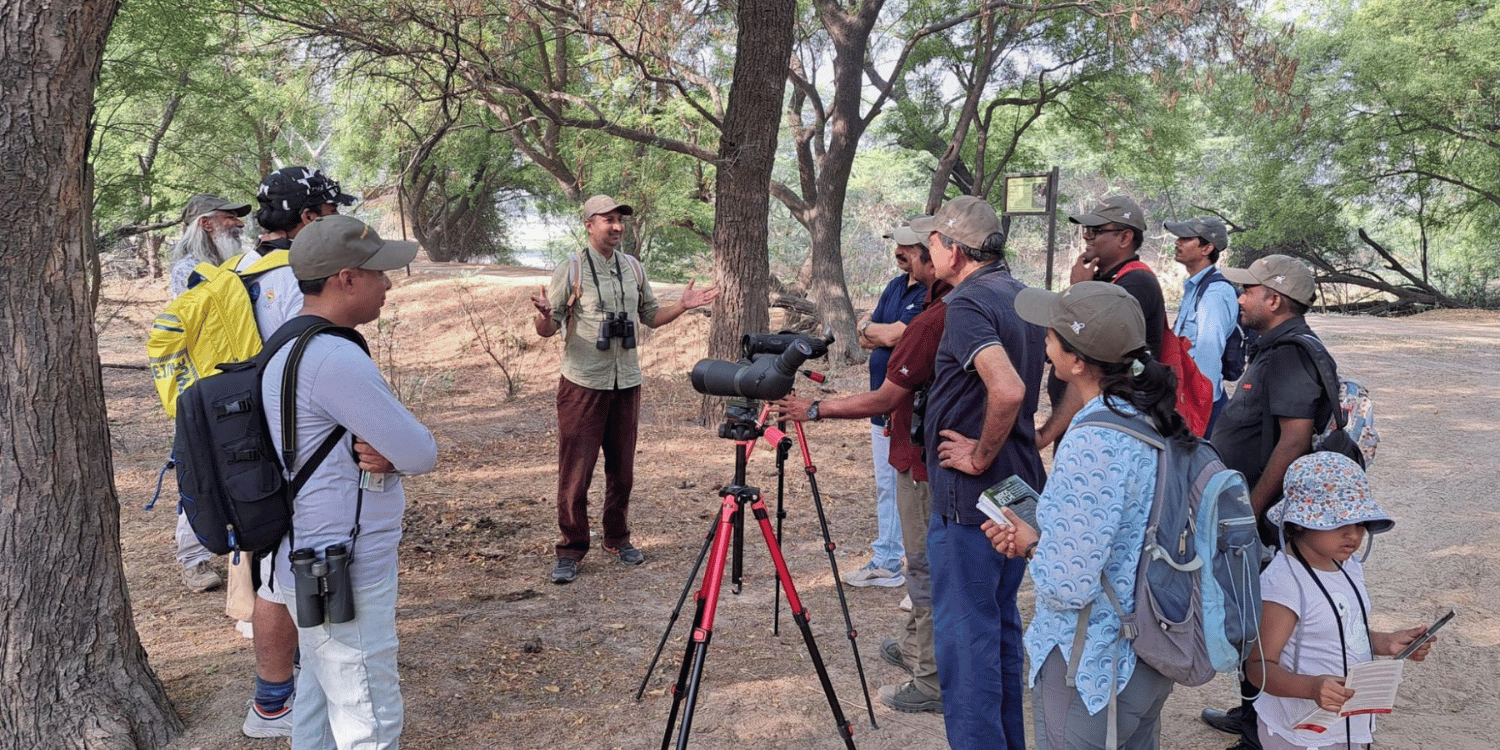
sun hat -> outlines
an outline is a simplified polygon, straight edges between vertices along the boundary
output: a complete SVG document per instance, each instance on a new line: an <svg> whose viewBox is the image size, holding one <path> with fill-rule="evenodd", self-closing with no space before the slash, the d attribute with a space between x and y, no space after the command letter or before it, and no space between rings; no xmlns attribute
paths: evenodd
<svg viewBox="0 0 1500 750"><path fill-rule="evenodd" d="M289 211L299 211L329 203L348 206L356 202L357 198L342 191L339 183L330 179L319 170L301 166L293 166L276 170L266 175L260 183L257 194L258 201L265 208Z"/></svg>
<svg viewBox="0 0 1500 750"><path fill-rule="evenodd" d="M214 195L200 193L190 197L184 207L181 219L182 223L186 224L196 218L213 211L224 211L239 217L244 217L250 212L251 206L247 203L236 203Z"/></svg>
<svg viewBox="0 0 1500 750"><path fill-rule="evenodd" d="M897 227L890 232L883 235L883 238L893 240L897 245L906 246L918 246L927 247L927 239L930 234L922 234L915 231L911 228L911 223L921 219L930 219L930 216L917 216L906 224Z"/></svg>
<svg viewBox="0 0 1500 750"><path fill-rule="evenodd" d="M1146 227L1145 216L1139 205L1132 199L1126 196L1111 196L1103 200L1101 204L1088 213L1069 216L1069 222L1090 227L1101 226L1110 223L1118 223L1144 232Z"/></svg>
<svg viewBox="0 0 1500 750"><path fill-rule="evenodd" d="M1388 531L1394 526L1394 520L1379 507L1375 500L1366 474L1352 459L1332 451L1319 451L1298 458L1288 467L1283 484L1283 499L1267 511L1266 520L1277 527L1290 523L1312 530L1330 530L1353 524L1364 524L1371 535Z"/></svg>
<svg viewBox="0 0 1500 750"><path fill-rule="evenodd" d="M1241 285L1262 285L1306 305L1311 305L1315 298L1316 287L1312 273L1306 264L1290 256L1274 254L1255 260L1247 269L1225 268L1220 272L1231 283Z"/></svg>
<svg viewBox="0 0 1500 750"><path fill-rule="evenodd" d="M1228 248L1228 237L1227 230L1223 222L1214 216L1200 216L1177 222L1168 221L1163 224L1164 228L1176 236L1182 238L1196 237L1205 239L1217 249L1222 251Z"/></svg>
<svg viewBox="0 0 1500 750"><path fill-rule="evenodd" d="M1060 293L1033 288L1022 289L1015 298L1015 310L1020 317L1028 322L1052 329L1082 355L1100 362L1126 362L1129 354L1146 346L1146 324L1139 302L1119 285L1085 280Z"/></svg>
<svg viewBox="0 0 1500 750"><path fill-rule="evenodd" d="M933 216L924 216L913 219L909 224L914 233L926 239L933 232L937 232L969 248L980 250L990 235L1003 232L1000 220L993 207L984 200L974 196L962 196L946 202Z"/></svg>
<svg viewBox="0 0 1500 750"><path fill-rule="evenodd" d="M353 217L335 214L318 218L303 229L294 241L289 252L289 261L297 280L313 280L331 277L346 268L359 268L377 271L390 271L406 266L414 259L419 246L415 241L383 240L373 228Z"/></svg>
<svg viewBox="0 0 1500 750"><path fill-rule="evenodd" d="M618 202L608 195L599 194L588 198L584 203L581 210L585 221L595 215L608 213L612 211L618 211L623 215L633 215L633 207Z"/></svg>

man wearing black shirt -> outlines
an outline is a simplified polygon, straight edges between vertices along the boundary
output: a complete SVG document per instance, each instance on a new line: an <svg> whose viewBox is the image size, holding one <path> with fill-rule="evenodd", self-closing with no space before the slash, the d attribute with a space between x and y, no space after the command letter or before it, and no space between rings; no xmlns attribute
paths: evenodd
<svg viewBox="0 0 1500 750"><path fill-rule="evenodd" d="M1112 196L1088 213L1069 217L1070 222L1081 225L1085 249L1072 268L1070 283L1092 280L1118 284L1138 301L1145 316L1148 346L1153 356L1160 357L1163 335L1166 329L1166 314L1163 295L1155 275L1139 258L1139 250L1143 243L1146 224L1143 211L1134 200L1126 196ZM1038 448L1058 441L1083 404L1076 394L1065 390L1063 382L1049 374L1048 391L1053 411L1037 434Z"/></svg>
<svg viewBox="0 0 1500 750"><path fill-rule="evenodd" d="M1238 300L1243 324L1261 335L1250 348L1250 357L1244 374L1209 437L1227 467L1242 472L1251 489L1250 501L1258 519L1263 519L1267 510L1281 498L1285 471L1294 460L1311 452L1313 435L1330 421L1333 405L1318 378L1316 367L1302 347L1288 342L1294 336L1322 345L1303 319L1317 291L1312 274L1305 264L1286 255L1271 255L1254 262L1247 269L1222 269L1224 277L1242 288ZM1241 740L1229 750L1260 750L1254 704L1244 700L1241 706L1227 711L1204 708L1201 718L1216 729L1241 735ZM1242 686L1242 695L1253 694L1255 688L1247 683Z"/></svg>

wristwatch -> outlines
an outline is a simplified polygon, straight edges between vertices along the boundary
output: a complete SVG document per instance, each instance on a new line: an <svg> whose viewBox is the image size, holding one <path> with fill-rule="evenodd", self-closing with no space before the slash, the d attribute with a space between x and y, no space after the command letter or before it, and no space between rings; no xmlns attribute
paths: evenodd
<svg viewBox="0 0 1500 750"><path fill-rule="evenodd" d="M807 419L810 421L820 421L820 401L814 401L806 408Z"/></svg>

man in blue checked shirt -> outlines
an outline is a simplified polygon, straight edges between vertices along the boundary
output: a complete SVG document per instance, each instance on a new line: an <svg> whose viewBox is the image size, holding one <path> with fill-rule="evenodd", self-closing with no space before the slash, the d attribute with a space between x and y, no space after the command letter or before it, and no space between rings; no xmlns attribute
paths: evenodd
<svg viewBox="0 0 1500 750"><path fill-rule="evenodd" d="M1228 244L1226 226L1216 217L1202 216L1179 222L1165 222L1163 226L1177 237L1175 258L1187 271L1182 300L1173 330L1192 342L1191 356L1200 371L1213 386L1214 406L1205 434L1212 434L1213 425L1229 399L1223 384L1223 356L1226 342L1235 329L1238 318L1237 290L1218 271L1215 264Z"/></svg>

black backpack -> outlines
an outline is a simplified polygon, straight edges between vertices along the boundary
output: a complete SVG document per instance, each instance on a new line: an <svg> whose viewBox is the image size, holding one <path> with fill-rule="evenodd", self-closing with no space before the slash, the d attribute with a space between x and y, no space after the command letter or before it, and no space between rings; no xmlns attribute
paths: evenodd
<svg viewBox="0 0 1500 750"><path fill-rule="evenodd" d="M1257 335L1243 326L1241 317L1242 313L1236 305L1236 318L1234 326L1226 340L1221 360L1221 378L1226 381L1237 381L1243 374L1246 366L1249 344L1253 343ZM1232 285L1215 267L1196 288L1196 304L1201 304L1202 297L1210 284L1220 282Z"/></svg>
<svg viewBox="0 0 1500 750"><path fill-rule="evenodd" d="M295 339L283 375L283 444L288 462L296 455L295 386L301 358L309 342L321 332L341 336L369 350L362 336L354 329L336 326L317 316L298 316L281 326L260 352L250 359L221 365L219 373L198 380L178 397L173 455L179 492L179 512L185 514L201 544L215 554L264 551L275 547L291 527L293 500L316 467L325 459L347 431L341 425L332 432L289 484L272 441L264 409L261 386L265 366L281 348Z"/></svg>

